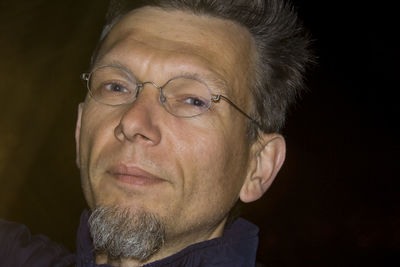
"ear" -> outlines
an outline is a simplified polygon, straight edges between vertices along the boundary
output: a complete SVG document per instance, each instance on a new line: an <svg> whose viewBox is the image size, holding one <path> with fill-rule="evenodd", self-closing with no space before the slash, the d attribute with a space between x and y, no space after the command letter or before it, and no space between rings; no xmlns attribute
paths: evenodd
<svg viewBox="0 0 400 267"><path fill-rule="evenodd" d="M84 103L80 103L78 106L78 110L76 126L75 133L76 154L76 163L78 167L79 169L80 167L80 159L79 161L80 150L79 146L80 140L81 120Z"/></svg>
<svg viewBox="0 0 400 267"><path fill-rule="evenodd" d="M286 144L283 136L276 134L264 134L259 137L257 141L252 144L250 152L250 157L248 173L239 195L242 202L251 202L260 198L267 190L269 188L284 162L286 151Z"/></svg>

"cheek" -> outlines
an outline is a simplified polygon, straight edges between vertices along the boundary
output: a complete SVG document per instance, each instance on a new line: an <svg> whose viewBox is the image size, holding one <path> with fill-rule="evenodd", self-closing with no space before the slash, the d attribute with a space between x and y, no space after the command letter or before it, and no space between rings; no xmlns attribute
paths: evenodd
<svg viewBox="0 0 400 267"><path fill-rule="evenodd" d="M80 136L80 150L79 155L82 186L86 197L90 205L91 200L88 198L92 198L91 193L91 189L93 181L89 181L96 175L92 172L96 169L95 164L105 146L113 137L113 125L112 120L108 119L106 115L101 113L100 111L91 107L87 107L82 115L82 120Z"/></svg>
<svg viewBox="0 0 400 267"><path fill-rule="evenodd" d="M244 177L245 164L247 152L242 145L234 140L228 135L208 135L198 133L195 139L189 149L185 150L184 164L186 165L185 181L184 182L186 198L189 198L193 203L197 203L195 208L206 209L217 202L221 209L229 209L237 199Z"/></svg>
<svg viewBox="0 0 400 267"><path fill-rule="evenodd" d="M101 125L97 119L92 117L90 112L86 112L88 113L84 113L82 120L82 124L80 140L80 147L81 167L87 167L90 161L91 155L93 153L93 149L97 149L95 143L102 139L102 137L98 135L105 133L99 129L101 129Z"/></svg>
<svg viewBox="0 0 400 267"><path fill-rule="evenodd" d="M111 112L106 112L102 109L98 107L94 104L90 105L90 103L85 110L82 116L82 122L80 144L85 156L88 157L98 153L102 148L107 141L114 137L114 129L117 122L116 114L113 115Z"/></svg>

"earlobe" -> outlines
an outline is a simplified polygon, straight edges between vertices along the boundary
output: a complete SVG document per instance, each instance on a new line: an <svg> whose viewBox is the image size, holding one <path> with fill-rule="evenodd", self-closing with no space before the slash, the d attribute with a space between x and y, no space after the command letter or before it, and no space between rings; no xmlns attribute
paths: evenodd
<svg viewBox="0 0 400 267"><path fill-rule="evenodd" d="M276 134L265 134L252 145L252 155L249 164L250 168L248 174L240 192L240 199L244 202L251 202L260 198L268 189L274 180L284 162L286 151L286 145L283 136Z"/></svg>
<svg viewBox="0 0 400 267"><path fill-rule="evenodd" d="M76 154L76 163L78 168L80 168L80 164L79 157L80 151L79 142L80 138L81 122L82 112L84 104L85 103L80 103L78 106L78 110L76 126L75 133Z"/></svg>

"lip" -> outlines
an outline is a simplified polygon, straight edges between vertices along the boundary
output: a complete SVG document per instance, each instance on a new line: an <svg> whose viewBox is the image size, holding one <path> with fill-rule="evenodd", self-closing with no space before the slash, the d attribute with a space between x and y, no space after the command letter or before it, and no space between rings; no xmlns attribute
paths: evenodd
<svg viewBox="0 0 400 267"><path fill-rule="evenodd" d="M147 186L154 185L160 183L165 182L165 180L154 175L140 168L135 166L131 166L124 164L116 164L107 170L107 173L111 175L114 179L121 183L128 185L137 186Z"/></svg>

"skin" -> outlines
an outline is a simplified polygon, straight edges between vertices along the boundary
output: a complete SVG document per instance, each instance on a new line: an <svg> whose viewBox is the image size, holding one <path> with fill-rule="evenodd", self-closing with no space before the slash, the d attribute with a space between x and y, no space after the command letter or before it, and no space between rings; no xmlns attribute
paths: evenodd
<svg viewBox="0 0 400 267"><path fill-rule="evenodd" d="M246 119L224 101L213 105L211 109L202 115L190 119L171 116L158 102L158 90L151 86L146 86L134 103L116 107L102 105L88 96L84 103L80 104L76 131L77 149L77 163L81 173L83 191L90 208L100 205L113 205L128 206L133 211L142 209L159 215L166 227L166 242L164 247L147 261L149 262L166 257L177 252L191 244L218 237L222 235L228 212L239 198L246 202L254 201L266 191L284 161L285 145L283 138L276 134L263 135L253 144L248 144L246 136ZM253 45L251 36L246 29L230 21L178 11L166 11L155 8L143 8L127 14L112 30L101 48L96 66L117 63L130 70L141 81L152 81L161 85L172 77L189 73L202 77L214 92L223 93L249 113L252 101L249 93L249 82L251 78ZM113 262L105 255L97 255L97 263L109 263L115 266L139 266L144 264L131 259L124 259ZM137 174L137 170L147 173L144 177ZM126 169L135 171L127 174Z"/></svg>

